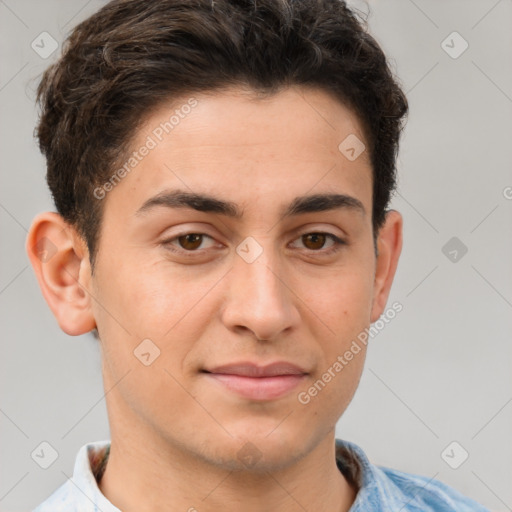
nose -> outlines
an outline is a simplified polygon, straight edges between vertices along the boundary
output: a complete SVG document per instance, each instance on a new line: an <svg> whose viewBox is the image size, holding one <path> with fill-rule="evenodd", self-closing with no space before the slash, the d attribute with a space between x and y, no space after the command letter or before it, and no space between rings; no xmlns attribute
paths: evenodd
<svg viewBox="0 0 512 512"><path fill-rule="evenodd" d="M298 299L294 292L287 273L282 265L278 265L277 256L269 249L264 249L260 256L254 261L250 263L235 253L233 267L226 277L229 278L228 295L221 313L222 321L227 328L240 334L248 331L259 340L273 341L286 330L290 331L298 325L300 316L296 306Z"/></svg>

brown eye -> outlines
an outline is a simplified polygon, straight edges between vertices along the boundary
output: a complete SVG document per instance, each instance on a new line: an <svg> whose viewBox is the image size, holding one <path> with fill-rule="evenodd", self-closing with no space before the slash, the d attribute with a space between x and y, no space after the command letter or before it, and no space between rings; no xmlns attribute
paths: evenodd
<svg viewBox="0 0 512 512"><path fill-rule="evenodd" d="M196 233L191 232L187 233L182 233L178 235L160 242L161 246L174 253L189 257L194 257L202 255L209 249L213 249L215 246L215 239L209 235L202 233Z"/></svg>
<svg viewBox="0 0 512 512"><path fill-rule="evenodd" d="M302 236L302 240L304 244L308 249L317 250L322 249L326 241L327 236L323 233L310 233Z"/></svg>
<svg viewBox="0 0 512 512"><path fill-rule="evenodd" d="M310 232L302 235L297 238L295 243L299 242L302 246L302 249L309 250L319 256L326 256L335 253L348 243L331 233L323 232ZM325 244L330 240L332 242L328 245Z"/></svg>
<svg viewBox="0 0 512 512"><path fill-rule="evenodd" d="M191 233L190 234L182 235L176 239L179 243L182 248L188 250L194 250L198 248L201 244L203 235L199 234Z"/></svg>

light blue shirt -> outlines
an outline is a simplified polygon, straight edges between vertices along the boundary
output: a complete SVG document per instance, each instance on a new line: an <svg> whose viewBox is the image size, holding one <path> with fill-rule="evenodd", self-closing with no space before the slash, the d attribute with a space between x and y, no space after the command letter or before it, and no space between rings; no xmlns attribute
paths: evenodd
<svg viewBox="0 0 512 512"><path fill-rule="evenodd" d="M359 489L354 503L349 512L489 512L489 510L450 487L437 480L371 464L362 449L353 443L336 438L336 455L338 467L349 481L355 483ZM63 484L47 499L32 512L121 512L100 492L95 476L108 459L109 440L85 444L79 451L75 463L73 476Z"/></svg>

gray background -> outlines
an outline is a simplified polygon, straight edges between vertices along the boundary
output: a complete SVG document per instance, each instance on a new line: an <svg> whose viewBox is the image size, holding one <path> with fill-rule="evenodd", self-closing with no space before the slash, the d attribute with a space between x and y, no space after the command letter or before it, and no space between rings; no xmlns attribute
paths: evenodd
<svg viewBox="0 0 512 512"><path fill-rule="evenodd" d="M369 26L389 56L408 96L411 110L399 157L399 191L392 204L404 215L404 248L389 302L400 301L404 309L371 342L366 366L357 395L338 425L337 436L359 443L374 463L440 479L495 511L512 510L512 388L511 384L512 266L512 171L512 0L454 0L450 1L390 0L383 2L370 1ZM43 60L30 45L45 30L60 43L71 28L105 3L97 0L26 1L0 0L0 53L1 162L0 225L3 240L0 270L0 299L2 322L0 445L0 510L14 512L29 510L44 499L71 475L77 450L85 443L109 437L97 344L91 335L72 338L61 332L41 294L24 249L26 233L35 213L53 208L44 180L45 164L31 135L37 118L34 103L35 79L59 52ZM29 455L44 440L58 451L59 458L45 471ZM469 459L453 470L440 455L453 440L469 453ZM461 50L462 40L446 37L456 30L470 46L457 58L448 55ZM443 246L456 236L457 261ZM447 453L452 464L460 459L461 447ZM367 12L367 3L353 0L352 4ZM469 250L462 257L461 243Z"/></svg>

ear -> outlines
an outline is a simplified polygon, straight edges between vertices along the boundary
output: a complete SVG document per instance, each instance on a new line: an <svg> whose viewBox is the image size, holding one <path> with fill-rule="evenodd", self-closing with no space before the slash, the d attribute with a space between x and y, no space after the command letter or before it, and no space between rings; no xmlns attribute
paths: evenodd
<svg viewBox="0 0 512 512"><path fill-rule="evenodd" d="M86 244L73 227L68 224L61 216L53 212L45 212L36 216L30 228L26 243L26 250L38 281L43 295L63 331L72 336L84 334L94 329L96 325L91 306L92 297L89 292L91 279L89 256Z"/></svg>
<svg viewBox="0 0 512 512"><path fill-rule="evenodd" d="M386 305L398 262L402 247L402 234L403 222L401 214L395 210L389 210L386 215L386 220L379 232L377 243L378 252L376 264L374 283L374 291L372 309L370 322L375 322L382 314Z"/></svg>

